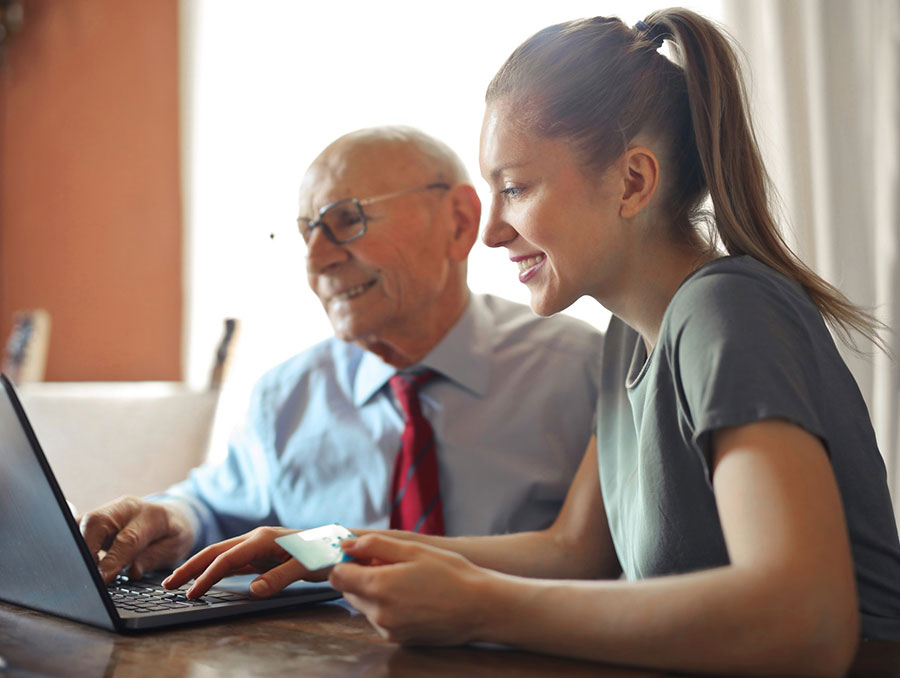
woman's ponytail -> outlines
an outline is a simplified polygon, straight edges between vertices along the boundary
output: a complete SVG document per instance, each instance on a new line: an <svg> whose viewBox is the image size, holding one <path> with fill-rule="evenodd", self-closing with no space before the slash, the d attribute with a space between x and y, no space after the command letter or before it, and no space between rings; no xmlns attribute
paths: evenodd
<svg viewBox="0 0 900 678"><path fill-rule="evenodd" d="M688 10L672 9L652 13L644 22L650 29L671 36L684 72L697 151L715 214L716 232L728 254L748 254L798 282L848 345L853 346L851 330L855 330L880 344L876 329L881 325L876 319L853 304L837 289L817 275L797 257L784 240L772 215L772 196L776 195L764 166L749 116L748 99L735 52L721 31L710 22Z"/></svg>

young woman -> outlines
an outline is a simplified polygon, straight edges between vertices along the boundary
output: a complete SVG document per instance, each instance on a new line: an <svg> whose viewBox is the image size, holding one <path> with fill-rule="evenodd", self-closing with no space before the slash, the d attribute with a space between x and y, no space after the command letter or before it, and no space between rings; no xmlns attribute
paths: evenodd
<svg viewBox="0 0 900 678"><path fill-rule="evenodd" d="M553 314L587 293L614 313L607 337L596 431L560 516L546 531L492 537L448 539L403 533L371 533L343 544L356 561L335 566L329 581L389 639L412 643L454 644L479 640L623 664L727 674L842 675L851 662L860 636L900 641L900 549L883 467L863 400L825 325L875 338L872 319L801 263L783 243L770 212L765 173L755 144L734 52L714 25L687 10L658 11L631 29L615 18L595 18L548 27L514 51L489 86L481 149L481 169L495 196L483 238L489 246L507 248L538 314ZM282 562L257 580L271 593L307 572L272 543L280 528L266 528L206 549L174 573L169 583L177 585L200 572L192 594L199 595L219 577L269 555ZM665 39L672 41L678 65L657 51ZM705 199L711 198L713 214L704 216Z"/></svg>

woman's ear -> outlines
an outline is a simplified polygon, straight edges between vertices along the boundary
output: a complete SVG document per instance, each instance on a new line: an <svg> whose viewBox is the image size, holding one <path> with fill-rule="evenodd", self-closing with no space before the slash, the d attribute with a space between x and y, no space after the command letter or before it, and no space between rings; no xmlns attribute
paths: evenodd
<svg viewBox="0 0 900 678"><path fill-rule="evenodd" d="M462 262L466 260L473 245L477 238L481 212L481 202L474 188L467 184L458 184L451 188L450 198L454 230L450 242L450 255L453 260Z"/></svg>
<svg viewBox="0 0 900 678"><path fill-rule="evenodd" d="M623 218L632 218L639 213L649 204L655 193L659 184L659 162L653 151L644 146L637 146L627 149L622 158L622 169L624 177L624 189L621 197L620 214Z"/></svg>

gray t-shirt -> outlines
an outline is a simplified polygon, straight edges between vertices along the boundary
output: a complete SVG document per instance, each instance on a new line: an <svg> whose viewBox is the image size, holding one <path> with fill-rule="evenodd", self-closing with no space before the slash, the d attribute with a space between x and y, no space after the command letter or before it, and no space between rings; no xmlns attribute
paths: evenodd
<svg viewBox="0 0 900 678"><path fill-rule="evenodd" d="M865 403L853 378L839 354L819 311L799 285L747 256L719 258L698 270L679 287L664 315L657 345L649 358L638 334L614 316L606 336L597 420L599 472L605 506L617 555L627 578L637 579L725 566L729 561L711 482L711 434L717 429L775 417L794 422L821 440L830 458L844 506L856 575L864 637L900 642L900 546L883 465Z"/></svg>

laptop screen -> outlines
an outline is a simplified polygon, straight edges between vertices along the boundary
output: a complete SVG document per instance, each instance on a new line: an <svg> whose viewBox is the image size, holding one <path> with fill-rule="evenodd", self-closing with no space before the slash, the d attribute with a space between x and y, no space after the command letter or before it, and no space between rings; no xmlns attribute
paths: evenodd
<svg viewBox="0 0 900 678"><path fill-rule="evenodd" d="M0 599L69 618L112 629L114 625L98 591L99 577L77 532L78 528L52 475L46 471L49 467L8 380L0 374L0 517Z"/></svg>

